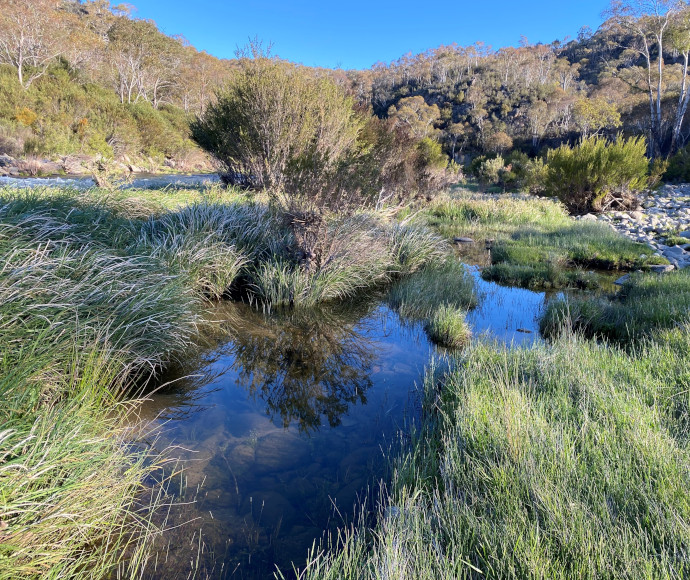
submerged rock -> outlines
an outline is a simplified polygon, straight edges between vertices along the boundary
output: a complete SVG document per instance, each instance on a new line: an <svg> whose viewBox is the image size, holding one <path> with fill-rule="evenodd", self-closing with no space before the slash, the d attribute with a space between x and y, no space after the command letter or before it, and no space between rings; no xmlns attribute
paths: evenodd
<svg viewBox="0 0 690 580"><path fill-rule="evenodd" d="M259 438L256 445L255 456L255 469L257 473L265 473L275 471L281 471L292 468L299 468L309 457L309 452L305 442L295 435L285 432L273 432Z"/></svg>

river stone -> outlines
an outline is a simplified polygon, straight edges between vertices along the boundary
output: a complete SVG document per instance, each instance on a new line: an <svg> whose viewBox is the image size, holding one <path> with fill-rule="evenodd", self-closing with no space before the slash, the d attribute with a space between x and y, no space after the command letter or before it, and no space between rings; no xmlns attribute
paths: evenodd
<svg viewBox="0 0 690 580"><path fill-rule="evenodd" d="M621 286L624 285L630 278L630 274L625 274L616 280L613 284Z"/></svg>
<svg viewBox="0 0 690 580"><path fill-rule="evenodd" d="M340 461L340 467L342 478L351 478L354 474L361 475L370 471L370 466L373 460L380 457L380 452L377 447L363 447L351 452Z"/></svg>
<svg viewBox="0 0 690 580"><path fill-rule="evenodd" d="M8 155L0 155L0 167L8 167L12 166L16 163L15 159Z"/></svg>
<svg viewBox="0 0 690 580"><path fill-rule="evenodd" d="M455 237L454 240L455 243L474 243L475 241L474 239L467 237Z"/></svg>
<svg viewBox="0 0 690 580"><path fill-rule="evenodd" d="M355 479L347 485L337 490L333 495L334 502L338 508L343 513L352 513L354 508L358 503L366 498L368 483L367 476Z"/></svg>
<svg viewBox="0 0 690 580"><path fill-rule="evenodd" d="M653 265L650 267L650 271L659 274L669 272L675 269L673 265Z"/></svg>
<svg viewBox="0 0 690 580"><path fill-rule="evenodd" d="M688 239L690 239L690 230L686 231L684 231L680 232L679 236Z"/></svg>
<svg viewBox="0 0 690 580"><path fill-rule="evenodd" d="M633 220L638 221L642 221L645 219L645 215L643 212L637 211L633 211L629 212L629 215Z"/></svg>
<svg viewBox="0 0 690 580"><path fill-rule="evenodd" d="M597 216L591 213L583 215L579 218L583 221L597 221Z"/></svg>
<svg viewBox="0 0 690 580"><path fill-rule="evenodd" d="M231 449L226 455L227 461L231 465L233 470L241 473L252 467L255 461L255 450L252 446L240 444Z"/></svg>
<svg viewBox="0 0 690 580"><path fill-rule="evenodd" d="M256 473L265 473L300 468L302 464L308 460L309 456L308 446L297 436L285 431L276 431L260 437L257 442L255 454L256 461L255 468Z"/></svg>
<svg viewBox="0 0 690 580"><path fill-rule="evenodd" d="M55 175L60 173L63 169L63 165L49 160L42 162L40 170L45 174Z"/></svg>

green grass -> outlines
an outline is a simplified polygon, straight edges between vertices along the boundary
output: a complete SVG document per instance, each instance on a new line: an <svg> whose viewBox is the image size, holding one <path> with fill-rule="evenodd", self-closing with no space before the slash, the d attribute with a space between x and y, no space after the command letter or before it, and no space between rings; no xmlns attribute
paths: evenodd
<svg viewBox="0 0 690 580"><path fill-rule="evenodd" d="M541 263L523 264L519 263L499 262L483 269L482 276L486 281L494 281L506 285L538 289L562 288L566 287L584 289L594 289L600 287L599 275L578 268L570 269L548 261Z"/></svg>
<svg viewBox="0 0 690 580"><path fill-rule="evenodd" d="M610 297L558 300L549 304L540 324L543 333L548 336L556 336L564 328L573 328L589 336L604 337L609 339L627 341L649 335L661 329L670 329L690 322L690 271L680 270L661 275L646 273L634 273L623 286L618 294Z"/></svg>
<svg viewBox="0 0 690 580"><path fill-rule="evenodd" d="M152 517L164 488L143 485L154 476L162 478L160 459L131 446L132 430L125 430L126 416L138 405L135 396L142 384L177 357L195 347L205 296L230 284L243 264L238 244L248 242L257 213L248 207L194 205L174 212L158 209L147 219L131 217L133 206L138 216L145 204L71 191L20 192L3 189L0 200L0 578L137 577L145 566L156 530ZM211 233L209 227L226 226Z"/></svg>
<svg viewBox="0 0 690 580"><path fill-rule="evenodd" d="M375 215L363 213L353 216L332 218L327 227L324 241L325 253L320 264L306 270L290 256L289 246L257 261L248 273L250 297L265 305L282 306L286 305L309 306L322 302L351 298L361 291L388 283L402 276L411 274L428 264L441 260L447 253L448 247L441 238L418 226L392 224L378 220Z"/></svg>
<svg viewBox="0 0 690 580"><path fill-rule="evenodd" d="M387 300L391 308L398 312L403 319L423 323L428 336L433 342L451 348L458 348L464 345L469 338L470 332L465 320L466 311L477 305L478 299L474 281L464 265L454 258L446 257L446 259L434 261L426 267L395 282L389 289Z"/></svg>
<svg viewBox="0 0 690 580"><path fill-rule="evenodd" d="M491 239L491 266L483 271L483 278L502 283L534 288L554 288L569 287L592 288L598 285L597 278L584 270L590 269L613 270L631 270L645 268L653 264L668 263L665 259L654 256L651 247L630 240L603 224L572 221L563 206L549 199L535 198L476 199L464 197L456 199L447 198L439 201L426 212L426 221L448 237L470 237L481 243ZM581 270L570 271L573 267Z"/></svg>
<svg viewBox="0 0 690 580"><path fill-rule="evenodd" d="M469 339L471 332L469 327L465 319L465 311L445 305L443 305L434 312L426 324L426 331L432 341L443 346L451 348L458 348L464 346Z"/></svg>
<svg viewBox="0 0 690 580"><path fill-rule="evenodd" d="M363 523L343 532L330 551L317 552L302 578L409 578L422 579L481 578L590 578L595 579L681 578L690 574L690 469L689 437L690 375L687 363L690 329L685 325L642 342L634 353L567 335L552 343L511 350L501 346L476 343L455 359L450 371L431 370L426 377L423 421L411 444L394 462L394 478L385 509L381 505L378 524L369 532Z"/></svg>
<svg viewBox="0 0 690 580"><path fill-rule="evenodd" d="M114 402L114 386L126 389L120 373L127 362L111 351L95 351L80 355L83 345L76 342L57 345L47 337L25 344L21 356L6 356L0 363L1 430L0 439L0 579L106 578L118 570L124 577L136 577L144 567L153 538L158 531L150 516L162 499L159 491L147 489L142 484L148 477L160 476L161 460L127 449L126 438L131 435L123 428L126 415L136 402L120 405ZM57 366L52 354L58 346L74 355L63 365ZM69 398L53 399L56 392L69 393ZM47 369L57 371L49 379L43 375Z"/></svg>
<svg viewBox="0 0 690 580"><path fill-rule="evenodd" d="M329 219L325 233L323 262L307 270L295 257L295 240L282 215L262 200L213 189L207 192L89 191L46 189L24 192L6 188L0 190L0 578L139 577L146 566L156 528L154 512L163 495L163 487L143 485L146 480L163 478L159 457L135 450L124 427L126 415L139 405L133 395L163 368L197 347L201 327L213 324L203 315L208 302L238 291L261 305L308 305L344 298L421 269L445 254L447 246L441 238L420 227L390 223L379 215L365 213Z"/></svg>
<svg viewBox="0 0 690 580"><path fill-rule="evenodd" d="M682 237L678 235L669 235L664 240L664 244L668 246L673 246L678 245L682 246L690 243L690 239Z"/></svg>
<svg viewBox="0 0 690 580"><path fill-rule="evenodd" d="M466 310L477 305L477 297L474 283L471 276L464 266L457 260L450 258L441 262L436 262L410 276L401 279L391 287L388 296L388 302L390 306L404 317L416 320L424 320L430 318L436 310L443 306L449 307L460 310Z"/></svg>

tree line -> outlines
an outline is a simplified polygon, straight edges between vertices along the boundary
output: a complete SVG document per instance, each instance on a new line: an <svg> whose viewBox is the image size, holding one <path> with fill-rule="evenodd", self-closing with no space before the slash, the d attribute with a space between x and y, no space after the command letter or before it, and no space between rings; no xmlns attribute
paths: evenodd
<svg viewBox="0 0 690 580"><path fill-rule="evenodd" d="M416 55L408 54L391 63L379 63L366 70L335 70L300 67L316 78L329 78L345 90L359 108L367 109L418 140L427 139L440 144L450 159L461 162L478 155L497 156L518 149L533 157L548 148L591 136L645 135L650 157L669 157L684 149L690 137L687 115L690 93L687 76L690 53L690 8L686 1L613 0L606 13L607 19L596 32L584 27L574 39L532 45L524 36L518 46L495 49L483 44L441 46ZM238 70L238 59L222 60L195 49L182 37L163 35L152 21L134 18L128 6L111 6L107 0L7 0L0 16L0 139L0 149L14 154L87 152L116 156L127 153L170 156L193 148L188 125L216 101L216 94Z"/></svg>

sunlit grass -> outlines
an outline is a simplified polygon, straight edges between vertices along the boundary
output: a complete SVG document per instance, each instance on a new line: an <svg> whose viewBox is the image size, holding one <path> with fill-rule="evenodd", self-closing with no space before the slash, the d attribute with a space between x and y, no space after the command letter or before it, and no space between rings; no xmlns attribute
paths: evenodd
<svg viewBox="0 0 690 580"><path fill-rule="evenodd" d="M469 339L471 332L465 318L465 311L445 305L443 305L434 312L428 321L425 328L432 341L443 346L453 348L458 348L465 345Z"/></svg>
<svg viewBox="0 0 690 580"><path fill-rule="evenodd" d="M634 242L601 223L573 222L562 205L550 199L532 197L520 198L509 197L484 199L464 196L457 198L446 197L438 201L423 214L425 221L448 237L469 237L482 244L487 243L491 248L491 266L482 272L485 279L518 286L536 288L552 288L571 287L589 288L598 286L596 277L586 273L586 269L629 270L648 267L653 264L667 263L666 259L653 255L654 251L646 245Z"/></svg>
<svg viewBox="0 0 690 580"><path fill-rule="evenodd" d="M344 532L330 551L314 554L303 578L615 578L678 578L689 574L690 524L688 421L690 375L687 369L690 329L683 327L641 344L635 353L565 335L553 344L538 344L523 350L476 343L455 360L451 371L430 371L426 378L424 417L412 444L395 461L394 482L387 504L380 507L378 526L369 534L363 524Z"/></svg>
<svg viewBox="0 0 690 580"><path fill-rule="evenodd" d="M690 273L687 269L661 275L648 273L633 273L616 296L595 298L591 297L560 300L550 303L540 323L542 331L546 336L554 336L566 329L573 328L589 336L605 337L610 339L627 341L649 335L659 330L669 329L686 324L690 319Z"/></svg>

